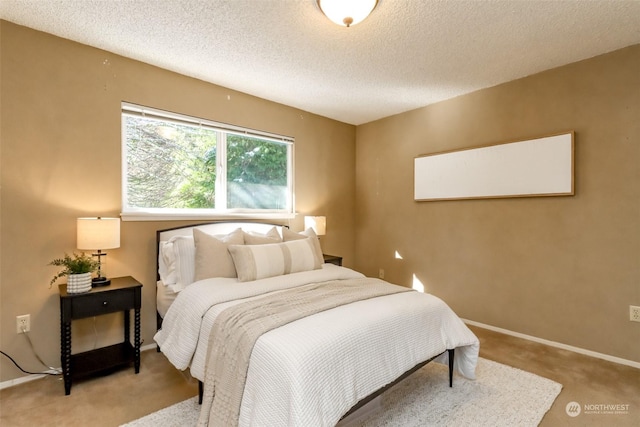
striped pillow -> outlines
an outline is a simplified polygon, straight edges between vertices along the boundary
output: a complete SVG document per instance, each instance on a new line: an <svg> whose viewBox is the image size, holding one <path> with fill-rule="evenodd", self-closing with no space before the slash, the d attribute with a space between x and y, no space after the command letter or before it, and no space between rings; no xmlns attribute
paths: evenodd
<svg viewBox="0 0 640 427"><path fill-rule="evenodd" d="M303 239L280 243L257 245L230 245L229 249L235 265L239 280L243 282L292 273L317 269L321 268L321 264L315 254L315 249L310 239Z"/></svg>
<svg viewBox="0 0 640 427"><path fill-rule="evenodd" d="M170 239L169 241L172 245L173 252L175 263L175 280L174 291L178 291L183 289L194 281L195 268L194 264L195 254L195 249L193 237L189 236L177 236Z"/></svg>
<svg viewBox="0 0 640 427"><path fill-rule="evenodd" d="M315 254L318 259L320 264L324 264L324 259L323 254L318 236L316 234L312 228L309 228L302 232L298 233L292 231L285 227L282 228L283 240L285 242L294 240L305 239L305 238L310 239L314 246L314 250Z"/></svg>

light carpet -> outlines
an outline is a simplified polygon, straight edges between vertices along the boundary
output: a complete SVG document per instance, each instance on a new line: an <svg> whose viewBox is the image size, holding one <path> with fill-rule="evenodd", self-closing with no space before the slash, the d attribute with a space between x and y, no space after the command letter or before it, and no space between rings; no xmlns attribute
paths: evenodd
<svg viewBox="0 0 640 427"><path fill-rule="evenodd" d="M459 376L454 377L453 389L448 387L448 367L442 364L430 363L351 416L348 426L400 426L404 427L447 426L537 426L562 389L562 385L550 380L518 369L480 358L476 370L476 381L468 380ZM172 427L196 425L200 408L195 397L156 412L125 425L127 427Z"/></svg>

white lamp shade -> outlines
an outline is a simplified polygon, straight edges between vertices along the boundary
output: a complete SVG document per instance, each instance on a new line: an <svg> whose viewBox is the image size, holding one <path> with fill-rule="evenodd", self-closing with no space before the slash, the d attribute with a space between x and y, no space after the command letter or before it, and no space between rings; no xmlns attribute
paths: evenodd
<svg viewBox="0 0 640 427"><path fill-rule="evenodd" d="M305 225L305 229L312 228L318 236L326 234L326 216L304 216Z"/></svg>
<svg viewBox="0 0 640 427"><path fill-rule="evenodd" d="M120 247L120 218L105 218L77 218L77 248L83 250L111 249Z"/></svg>
<svg viewBox="0 0 640 427"><path fill-rule="evenodd" d="M348 27L356 24L366 19L376 6L377 4L377 0L317 0L319 6L323 13L333 22L339 25Z"/></svg>

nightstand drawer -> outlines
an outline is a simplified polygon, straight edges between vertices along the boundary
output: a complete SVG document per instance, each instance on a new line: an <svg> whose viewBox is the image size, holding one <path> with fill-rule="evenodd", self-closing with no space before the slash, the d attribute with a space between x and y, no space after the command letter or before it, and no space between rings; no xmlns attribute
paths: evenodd
<svg viewBox="0 0 640 427"><path fill-rule="evenodd" d="M72 318L76 319L86 317L91 317L104 314L132 309L134 309L134 289L125 289L109 292L104 292L73 298L72 303Z"/></svg>

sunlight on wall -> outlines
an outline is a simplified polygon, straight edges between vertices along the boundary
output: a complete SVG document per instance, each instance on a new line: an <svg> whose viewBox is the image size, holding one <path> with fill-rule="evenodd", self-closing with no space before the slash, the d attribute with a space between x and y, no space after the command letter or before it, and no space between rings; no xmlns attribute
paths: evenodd
<svg viewBox="0 0 640 427"><path fill-rule="evenodd" d="M423 284L417 277L414 273L413 275L413 280L412 287L413 289L424 293L425 289L425 288Z"/></svg>
<svg viewBox="0 0 640 427"><path fill-rule="evenodd" d="M395 259L403 259L403 258L399 253L398 251L395 251Z"/></svg>

